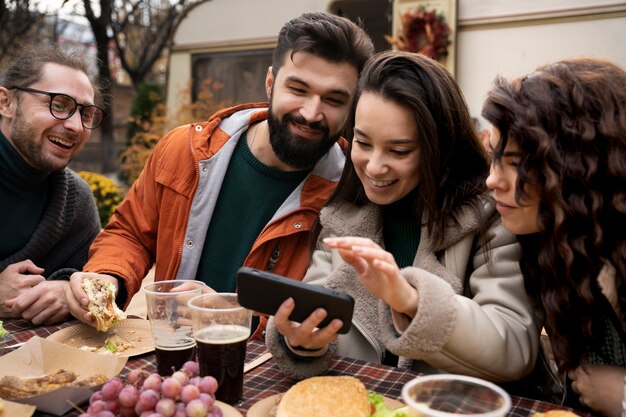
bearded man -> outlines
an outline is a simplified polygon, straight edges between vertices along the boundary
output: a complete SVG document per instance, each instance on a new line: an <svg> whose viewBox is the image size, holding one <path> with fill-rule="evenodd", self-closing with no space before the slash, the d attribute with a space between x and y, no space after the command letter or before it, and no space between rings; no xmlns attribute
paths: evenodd
<svg viewBox="0 0 626 417"><path fill-rule="evenodd" d="M86 312L87 299L79 284L85 276L107 279L119 287L117 302L122 305L140 289L142 279L155 262L155 280L194 279L204 281L212 289L219 292L236 291L236 270L243 265L302 280L309 262L310 232L341 174L345 159L341 134L346 124L360 71L373 52L372 42L364 30L347 19L327 13L306 13L287 23L281 30L265 83L270 103L245 104L220 111L206 121L176 128L160 140L142 173L101 235L94 241L84 273L73 275L67 297L73 314L81 320L93 325L93 318ZM262 321L257 334L264 328Z"/></svg>

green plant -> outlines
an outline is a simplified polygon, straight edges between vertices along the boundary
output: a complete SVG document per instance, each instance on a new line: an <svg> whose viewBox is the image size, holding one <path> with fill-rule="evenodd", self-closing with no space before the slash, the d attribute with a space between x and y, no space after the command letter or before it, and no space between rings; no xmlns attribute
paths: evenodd
<svg viewBox="0 0 626 417"><path fill-rule="evenodd" d="M144 128L145 122L149 121L153 111L156 106L164 102L164 94L162 86L153 82L146 81L139 85L137 92L137 94L133 100L130 113L130 118L127 127L127 141Z"/></svg>
<svg viewBox="0 0 626 417"><path fill-rule="evenodd" d="M100 218L100 222L103 227L107 224L115 209L123 199L124 195L124 190L116 185L114 182L103 175L87 171L81 171L77 174L88 183L92 191L96 204Z"/></svg>
<svg viewBox="0 0 626 417"><path fill-rule="evenodd" d="M182 125L197 121L205 120L216 111L229 105L228 102L215 103L214 92L222 88L222 84L209 79L203 82L195 102L182 105L173 115L169 116L165 103L155 103L148 118L135 120L137 127L134 134L129 140L128 146L120 153L121 165L119 177L130 186L137 179L156 144L166 132L176 126ZM179 94L189 97L191 89L187 88Z"/></svg>

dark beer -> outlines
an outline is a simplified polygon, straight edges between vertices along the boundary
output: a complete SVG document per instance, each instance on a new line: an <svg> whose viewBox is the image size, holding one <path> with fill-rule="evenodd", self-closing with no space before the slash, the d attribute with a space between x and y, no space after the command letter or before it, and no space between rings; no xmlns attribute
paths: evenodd
<svg viewBox="0 0 626 417"><path fill-rule="evenodd" d="M250 328L236 325L216 325L201 330L195 334L200 374L202 376L214 376L218 382L218 389L216 393L216 399L229 404L235 404L241 400L243 388L243 368L246 352L247 340L250 334Z"/></svg>
<svg viewBox="0 0 626 417"><path fill-rule="evenodd" d="M174 372L180 370L184 363L190 360L195 360L195 342L192 338L191 341L186 341L180 345L170 346L156 346L155 348L157 364L157 372L162 376L170 376Z"/></svg>

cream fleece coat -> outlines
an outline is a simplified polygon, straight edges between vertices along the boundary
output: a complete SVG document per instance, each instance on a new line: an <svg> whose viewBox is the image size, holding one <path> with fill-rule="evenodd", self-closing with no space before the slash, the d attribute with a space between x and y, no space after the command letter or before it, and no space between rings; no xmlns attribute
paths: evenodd
<svg viewBox="0 0 626 417"><path fill-rule="evenodd" d="M483 215L490 225L482 237L479 233L479 221L471 210L465 209L458 217L460 227L450 223L443 244L435 246L424 227L413 265L400 271L419 295L419 309L414 318L392 314L388 306L368 293L351 267L343 262L337 252L325 246L321 240L328 236L367 236L383 247L381 208L372 204L361 208L341 201L322 209L320 219L323 227L312 262L303 281L346 292L356 300L351 332L340 336L337 345L317 355L288 349L271 320L266 336L267 344L285 373L301 378L321 373L327 368L334 354L380 362L386 349L400 356L399 367L415 366L415 360L424 361L433 367L447 372L471 375L497 382L516 380L526 375L532 370L539 351L540 320L534 313L525 292L519 261L521 250L514 236L505 230L492 204L485 202Z"/></svg>

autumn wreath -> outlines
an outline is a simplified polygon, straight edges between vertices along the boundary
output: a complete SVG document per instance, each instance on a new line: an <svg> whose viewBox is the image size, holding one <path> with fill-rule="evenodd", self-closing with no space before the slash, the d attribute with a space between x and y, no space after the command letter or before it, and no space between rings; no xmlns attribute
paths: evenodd
<svg viewBox="0 0 626 417"><path fill-rule="evenodd" d="M428 11L423 7L406 11L401 17L401 23L402 27L400 35L396 38L386 37L388 42L394 45L401 50L420 53L436 60L440 59L448 55L448 47L450 44L449 36L451 31L442 14L437 15L435 10Z"/></svg>

